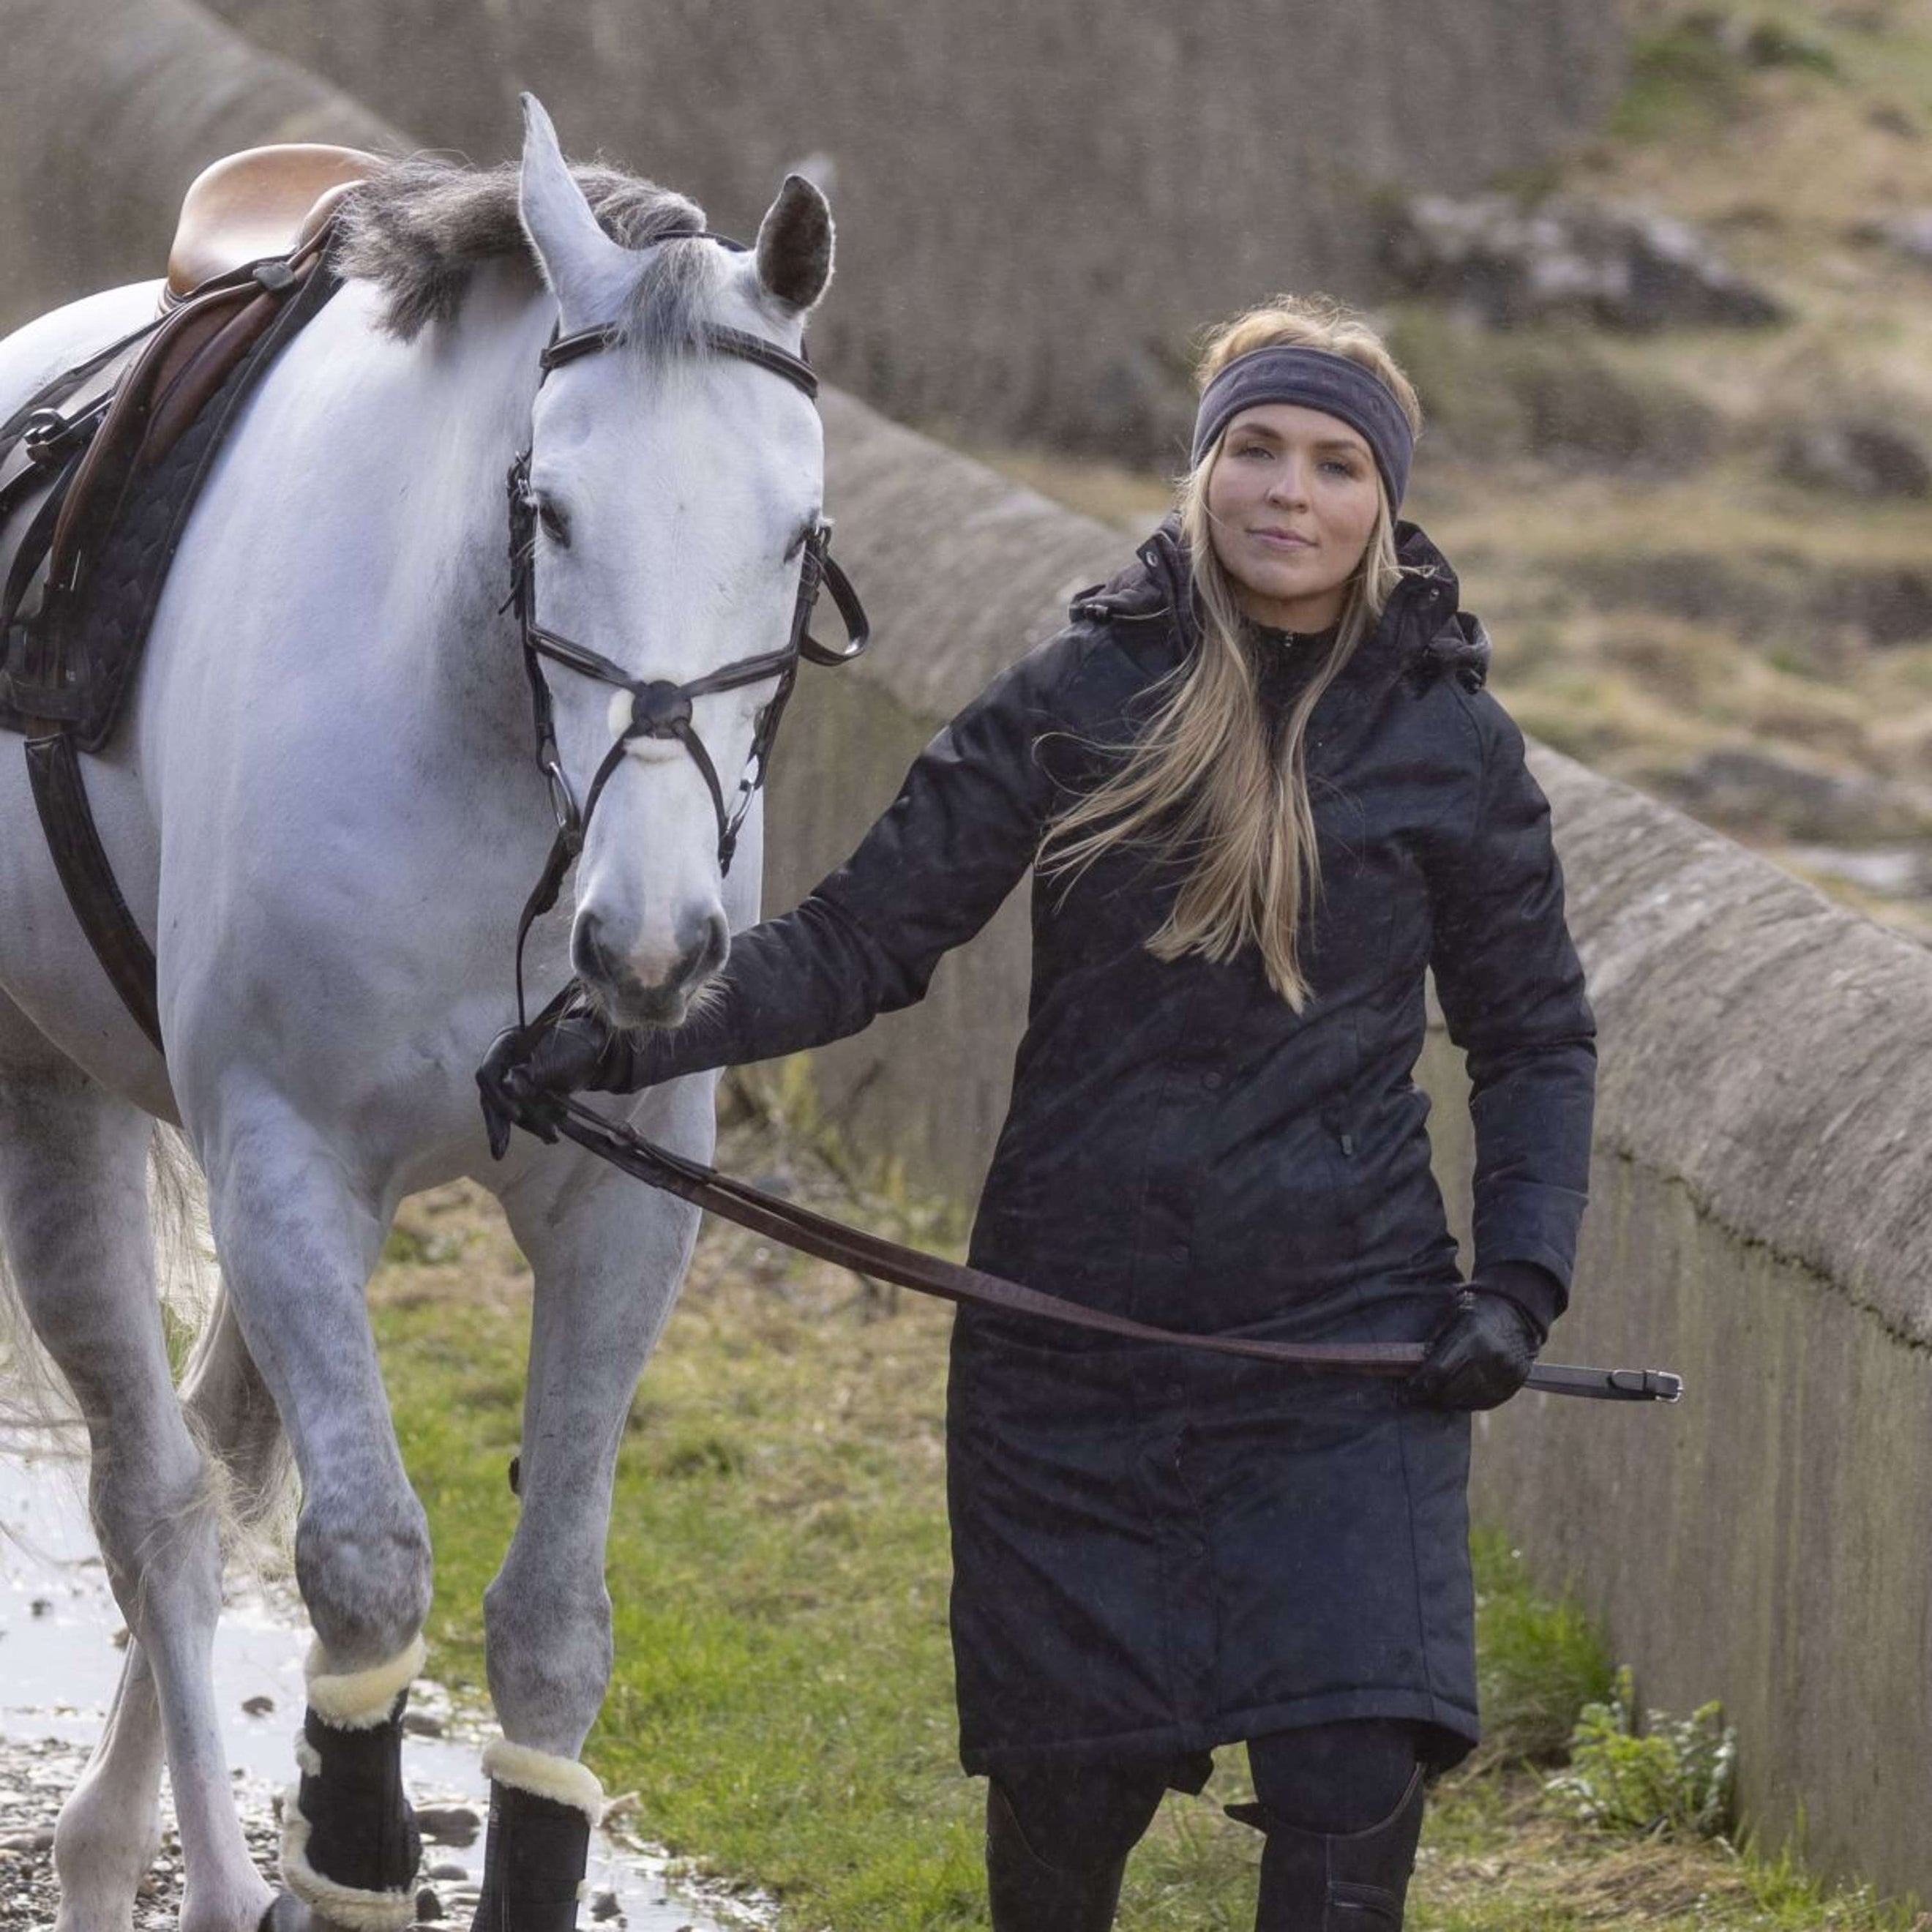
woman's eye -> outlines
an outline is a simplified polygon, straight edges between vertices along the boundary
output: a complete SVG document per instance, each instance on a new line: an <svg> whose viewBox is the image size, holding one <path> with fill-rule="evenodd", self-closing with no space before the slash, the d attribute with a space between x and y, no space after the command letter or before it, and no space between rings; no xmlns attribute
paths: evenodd
<svg viewBox="0 0 1932 1932"><path fill-rule="evenodd" d="M538 519L545 533L560 547L568 548L571 541L569 520L566 513L549 499L540 500L538 509Z"/></svg>

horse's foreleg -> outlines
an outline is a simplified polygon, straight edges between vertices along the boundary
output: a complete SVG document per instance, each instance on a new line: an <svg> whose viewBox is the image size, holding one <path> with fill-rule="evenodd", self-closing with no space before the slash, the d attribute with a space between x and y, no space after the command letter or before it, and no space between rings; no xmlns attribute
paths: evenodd
<svg viewBox="0 0 1932 1932"><path fill-rule="evenodd" d="M296 1748L302 1779L284 1803L283 1876L293 1894L324 1919L371 1932L411 1923L418 1844L400 1778L401 1712L408 1686L422 1662L421 1629L429 1604L431 1561L425 1519L401 1466L364 1305L364 1286L382 1237L380 1214L347 1184L338 1155L286 1110L261 1102L228 1113L202 1137L215 1238L243 1336L286 1429L302 1484L296 1545L296 1578L316 1636L308 1665L308 1708Z"/></svg>
<svg viewBox="0 0 1932 1932"><path fill-rule="evenodd" d="M37 1332L74 1388L93 1444L90 1498L109 1576L134 1638L111 1723L83 1778L64 1808L55 1844L62 1892L58 1932L125 1932L136 1889L159 1842L156 1794L164 1737L185 1866L184 1932L252 1932L272 1894L253 1864L236 1814L212 1688L210 1654L221 1600L219 1540L204 1464L172 1388L153 1276L146 1186L149 1121L64 1064L46 1060L0 1077L0 1221L20 1292Z"/></svg>
<svg viewBox="0 0 1932 1932"><path fill-rule="evenodd" d="M514 1199L506 1204L536 1275L535 1311L520 1467L520 1516L510 1551L484 1598L488 1678L502 1735L484 1754L493 1792L484 1886L472 1932L566 1932L576 1924L575 1889L584 1876L589 1832L601 1809L602 1790L578 1756L603 1700L611 1667L610 1608L603 1576L615 1462L635 1384L660 1331L688 1260L697 1213L616 1174L598 1174L572 1190L568 1213L533 1212ZM710 1090L706 1083L682 1100L687 1148L698 1132L709 1143Z"/></svg>

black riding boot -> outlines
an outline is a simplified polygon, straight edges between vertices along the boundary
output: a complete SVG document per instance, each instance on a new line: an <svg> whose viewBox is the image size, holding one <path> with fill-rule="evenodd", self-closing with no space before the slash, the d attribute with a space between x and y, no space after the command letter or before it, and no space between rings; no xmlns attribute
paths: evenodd
<svg viewBox="0 0 1932 1932"><path fill-rule="evenodd" d="M493 1779L482 1894L472 1924L472 1932L575 1932L578 1895L587 1868L591 1820L583 1809Z"/></svg>
<svg viewBox="0 0 1932 1932"><path fill-rule="evenodd" d="M986 1859L992 1932L1111 1932L1125 1868L1126 1858L1084 1871L1062 1870L1043 1862L1028 1844L1005 1796L996 1782L988 1784L987 1816Z"/></svg>
<svg viewBox="0 0 1932 1932"><path fill-rule="evenodd" d="M1348 1834L1325 1834L1284 1823L1257 1804L1229 1807L1229 1814L1265 1833L1255 1932L1400 1932L1424 1808L1424 1774L1418 1766L1399 1804L1387 1818L1365 1830Z"/></svg>

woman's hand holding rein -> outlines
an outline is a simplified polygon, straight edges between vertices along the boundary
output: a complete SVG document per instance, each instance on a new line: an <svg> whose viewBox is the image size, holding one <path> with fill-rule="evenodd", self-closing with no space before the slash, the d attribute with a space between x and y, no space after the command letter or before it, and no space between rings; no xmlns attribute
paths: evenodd
<svg viewBox="0 0 1932 1932"><path fill-rule="evenodd" d="M506 1030L494 1040L476 1075L491 1156L500 1160L507 1151L512 1127L520 1124L548 1144L557 1142L555 1116L560 1101L579 1090L626 1090L631 1084L631 1058L623 1036L580 998L553 1018Z"/></svg>
<svg viewBox="0 0 1932 1932"><path fill-rule="evenodd" d="M1457 1297L1454 1308L1431 1340L1430 1352L1402 1387L1406 1400L1417 1405L1448 1410L1486 1410L1499 1406L1522 1388L1547 1333L1528 1305L1545 1297L1538 1292L1543 1271L1531 1264L1507 1262L1472 1282Z"/></svg>

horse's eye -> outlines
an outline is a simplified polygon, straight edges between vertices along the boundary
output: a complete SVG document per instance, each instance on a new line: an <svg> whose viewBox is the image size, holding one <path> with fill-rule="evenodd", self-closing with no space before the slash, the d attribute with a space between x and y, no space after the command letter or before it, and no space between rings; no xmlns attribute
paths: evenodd
<svg viewBox="0 0 1932 1932"><path fill-rule="evenodd" d="M568 548L571 539L569 520L565 512L549 498L540 498L538 505L538 518L544 532L560 547Z"/></svg>

